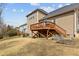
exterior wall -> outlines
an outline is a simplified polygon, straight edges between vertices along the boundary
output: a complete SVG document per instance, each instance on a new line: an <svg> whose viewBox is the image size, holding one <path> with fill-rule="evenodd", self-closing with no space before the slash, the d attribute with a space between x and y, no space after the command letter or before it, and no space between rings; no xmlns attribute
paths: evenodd
<svg viewBox="0 0 79 59"><path fill-rule="evenodd" d="M45 16L47 16L39 11L38 12L38 21L44 17Z"/></svg>
<svg viewBox="0 0 79 59"><path fill-rule="evenodd" d="M55 21L57 25L64 29L65 31L66 29L66 33L69 34L74 35L74 12L69 13L65 14L59 16L54 19L57 21Z"/></svg>

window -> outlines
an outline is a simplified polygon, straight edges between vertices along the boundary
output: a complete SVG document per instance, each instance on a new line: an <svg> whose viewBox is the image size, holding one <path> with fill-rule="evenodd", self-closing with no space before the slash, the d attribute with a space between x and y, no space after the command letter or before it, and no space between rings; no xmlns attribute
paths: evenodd
<svg viewBox="0 0 79 59"><path fill-rule="evenodd" d="M30 19L34 19L34 16L33 16L31 17L30 18Z"/></svg>
<svg viewBox="0 0 79 59"><path fill-rule="evenodd" d="M27 19L31 20L29 19L34 19L35 18L34 15L32 16L31 16Z"/></svg>

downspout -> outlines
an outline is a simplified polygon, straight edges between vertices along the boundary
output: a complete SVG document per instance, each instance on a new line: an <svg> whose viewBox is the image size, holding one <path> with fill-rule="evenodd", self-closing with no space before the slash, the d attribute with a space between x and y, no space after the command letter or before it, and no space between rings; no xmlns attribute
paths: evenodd
<svg viewBox="0 0 79 59"><path fill-rule="evenodd" d="M78 20L77 15L77 10L75 8L74 13L74 37L77 33L77 18Z"/></svg>

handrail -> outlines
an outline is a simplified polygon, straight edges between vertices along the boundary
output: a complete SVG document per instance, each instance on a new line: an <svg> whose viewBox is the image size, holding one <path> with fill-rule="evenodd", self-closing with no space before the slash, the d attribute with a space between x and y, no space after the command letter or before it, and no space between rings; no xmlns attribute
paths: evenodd
<svg viewBox="0 0 79 59"><path fill-rule="evenodd" d="M54 25L57 26L63 30L65 31L67 31L56 24Z"/></svg>
<svg viewBox="0 0 79 59"><path fill-rule="evenodd" d="M57 25L55 25L55 29L59 31L61 32L59 33L62 33L65 37L66 35L66 30L65 30L59 26Z"/></svg>

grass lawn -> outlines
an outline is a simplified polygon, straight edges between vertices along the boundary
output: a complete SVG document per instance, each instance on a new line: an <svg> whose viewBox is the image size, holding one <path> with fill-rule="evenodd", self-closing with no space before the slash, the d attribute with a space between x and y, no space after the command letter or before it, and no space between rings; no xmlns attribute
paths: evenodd
<svg viewBox="0 0 79 59"><path fill-rule="evenodd" d="M0 55L3 56L58 56L62 55L60 56L65 55L79 55L79 40L75 40L74 43L75 44L68 44L70 45L57 43L53 40L48 40L41 38L43 39L39 38L34 39L32 38L25 38L19 37L21 38L13 38L9 40L0 41Z"/></svg>

